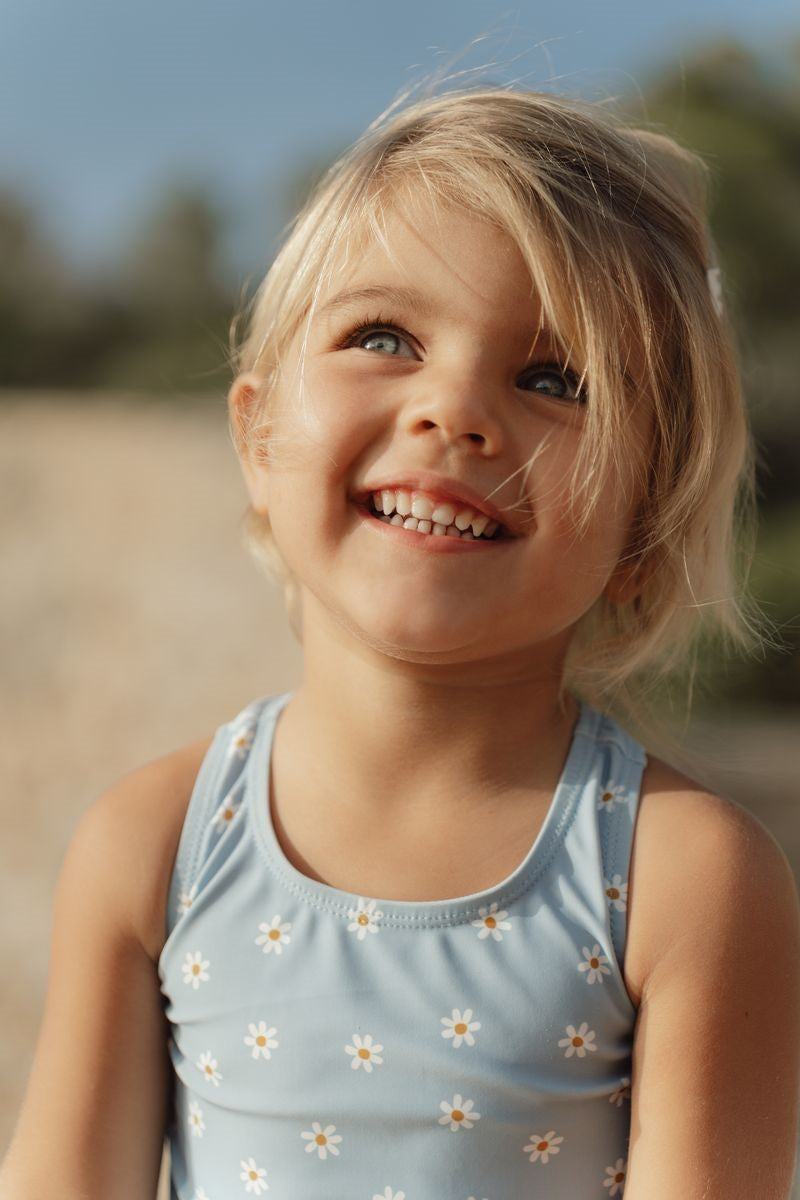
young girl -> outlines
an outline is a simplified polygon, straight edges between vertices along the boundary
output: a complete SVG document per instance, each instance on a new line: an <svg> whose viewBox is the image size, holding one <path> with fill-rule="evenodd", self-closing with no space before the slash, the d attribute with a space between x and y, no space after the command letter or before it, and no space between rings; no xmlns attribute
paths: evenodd
<svg viewBox="0 0 800 1200"><path fill-rule="evenodd" d="M304 680L294 692L257 698L214 735L127 775L88 809L72 840L58 885L49 999L28 1093L4 1170L5 1197L137 1200L153 1197L165 1133L171 1144L171 1196L180 1200L496 1200L739 1200L787 1198L792 1180L797 1087L798 907L788 862L759 822L648 754L611 713L641 714L644 692L689 654L700 620L743 641L749 626L734 580L734 505L748 496L751 459L742 397L705 228L702 164L667 138L623 127L602 108L531 92L489 88L428 98L373 126L316 187L257 295L230 395L231 428L250 494L249 537L283 581L304 656Z"/></svg>

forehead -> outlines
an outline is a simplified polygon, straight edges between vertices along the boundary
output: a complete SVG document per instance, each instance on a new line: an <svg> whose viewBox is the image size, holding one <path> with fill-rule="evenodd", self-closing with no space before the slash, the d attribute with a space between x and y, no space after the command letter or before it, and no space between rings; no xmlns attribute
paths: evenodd
<svg viewBox="0 0 800 1200"><path fill-rule="evenodd" d="M352 305L399 303L425 316L446 313L451 320L466 323L513 322L528 334L540 324L542 307L523 254L509 233L465 208L418 196L396 202L351 232L344 245L333 253L321 280L314 307L316 314L325 319Z"/></svg>

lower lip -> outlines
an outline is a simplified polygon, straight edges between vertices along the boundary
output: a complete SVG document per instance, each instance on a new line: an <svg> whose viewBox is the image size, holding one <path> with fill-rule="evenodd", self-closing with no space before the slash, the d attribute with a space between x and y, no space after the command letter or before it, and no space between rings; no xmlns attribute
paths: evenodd
<svg viewBox="0 0 800 1200"><path fill-rule="evenodd" d="M425 551L436 553L471 553L485 551L510 544L514 538L470 539L445 535L427 534L382 521L363 505L355 504L355 509L360 519L367 525L386 536L400 540L409 546L415 546Z"/></svg>

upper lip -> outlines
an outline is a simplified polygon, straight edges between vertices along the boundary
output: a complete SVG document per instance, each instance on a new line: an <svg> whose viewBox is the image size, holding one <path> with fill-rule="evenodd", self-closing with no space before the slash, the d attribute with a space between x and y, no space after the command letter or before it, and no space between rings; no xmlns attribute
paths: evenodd
<svg viewBox="0 0 800 1200"><path fill-rule="evenodd" d="M360 503L366 501L373 493L388 490L423 491L434 498L472 508L494 519L512 536L519 536L519 532L502 512L479 492L462 481L425 471L417 471L413 473L401 473L389 476L366 487L356 494L355 500Z"/></svg>

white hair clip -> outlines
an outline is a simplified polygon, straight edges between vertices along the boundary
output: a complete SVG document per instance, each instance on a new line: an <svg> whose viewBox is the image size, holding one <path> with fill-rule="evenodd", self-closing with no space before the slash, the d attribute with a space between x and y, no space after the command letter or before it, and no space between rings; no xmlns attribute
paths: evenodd
<svg viewBox="0 0 800 1200"><path fill-rule="evenodd" d="M722 318L724 310L721 275L720 267L709 267L706 274L709 289L714 308L718 317Z"/></svg>

